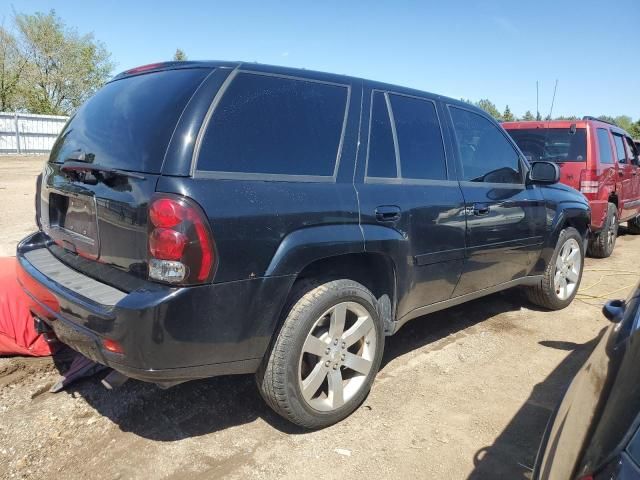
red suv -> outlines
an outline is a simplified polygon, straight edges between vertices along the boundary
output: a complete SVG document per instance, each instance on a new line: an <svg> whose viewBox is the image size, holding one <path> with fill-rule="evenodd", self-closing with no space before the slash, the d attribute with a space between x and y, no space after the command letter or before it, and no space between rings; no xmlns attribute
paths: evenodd
<svg viewBox="0 0 640 480"><path fill-rule="evenodd" d="M592 210L591 227L593 234L590 239L588 253L592 256L602 258L610 256L614 247L620 222L628 221L628 229L631 233L640 234L640 166L638 146L627 132L617 126L592 117L586 117L577 121L536 121L506 122L502 124L516 142L529 161L547 160L559 163L562 182L582 192L588 199Z"/></svg>

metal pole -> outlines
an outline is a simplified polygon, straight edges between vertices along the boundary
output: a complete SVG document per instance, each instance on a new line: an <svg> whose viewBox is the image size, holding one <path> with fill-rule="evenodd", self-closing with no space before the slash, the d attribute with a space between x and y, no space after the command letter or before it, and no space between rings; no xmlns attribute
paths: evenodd
<svg viewBox="0 0 640 480"><path fill-rule="evenodd" d="M16 139L16 149L18 154L21 154L20 140L19 129L18 114L17 110L14 114L15 131Z"/></svg>

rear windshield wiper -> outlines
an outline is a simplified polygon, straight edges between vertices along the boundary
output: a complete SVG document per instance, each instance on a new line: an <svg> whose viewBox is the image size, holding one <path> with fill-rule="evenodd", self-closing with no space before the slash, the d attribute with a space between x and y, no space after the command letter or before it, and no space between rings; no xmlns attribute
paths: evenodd
<svg viewBox="0 0 640 480"><path fill-rule="evenodd" d="M141 174L113 168L90 164L80 160L72 159L66 159L61 168L62 171L86 171L99 172L104 174L108 174L124 176L143 180L147 180L145 176Z"/></svg>

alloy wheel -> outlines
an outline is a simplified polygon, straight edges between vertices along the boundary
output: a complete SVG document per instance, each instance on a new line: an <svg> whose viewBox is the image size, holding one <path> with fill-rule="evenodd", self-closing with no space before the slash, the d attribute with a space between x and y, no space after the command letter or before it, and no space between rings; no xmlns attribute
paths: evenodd
<svg viewBox="0 0 640 480"><path fill-rule="evenodd" d="M556 260L556 267L554 277L554 287L557 297L561 300L566 300L572 295L576 288L579 280L582 266L582 258L579 243L573 238L569 238L562 246Z"/></svg>
<svg viewBox="0 0 640 480"><path fill-rule="evenodd" d="M375 325L367 309L358 303L349 301L339 303L322 314L313 325L303 345L298 372L299 387L303 397L309 406L318 411L332 411L338 409L354 397L362 388L373 365L377 347Z"/></svg>

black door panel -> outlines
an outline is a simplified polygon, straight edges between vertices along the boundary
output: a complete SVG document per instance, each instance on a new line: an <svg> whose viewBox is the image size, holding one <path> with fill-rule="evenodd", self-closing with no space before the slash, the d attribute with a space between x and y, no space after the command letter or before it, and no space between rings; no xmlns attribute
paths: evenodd
<svg viewBox="0 0 640 480"><path fill-rule="evenodd" d="M546 208L540 191L532 186L526 186L524 182L524 167L518 151L499 126L478 112L463 108L450 106L447 120L453 133L454 151L458 158L457 168L460 185L464 198L467 227L466 246L466 259L460 281L455 289L454 296L460 296L517 279L529 274L539 255L546 233Z"/></svg>
<svg viewBox="0 0 640 480"><path fill-rule="evenodd" d="M396 264L397 300L397 319L417 308L450 298L459 279L464 259L465 235L465 219L464 202L458 182L450 179L444 149L444 145L435 102L430 99L368 91L364 97L373 104L364 107L365 117L362 121L369 140L367 148L361 148L358 161L368 165L368 170L362 173L363 181L356 183L360 205L361 218L367 251L380 251L385 245L367 232L378 231L369 227L375 225L390 229L389 238L403 238L402 246L388 249ZM366 129L371 115L371 131ZM420 176L425 178L403 178Z"/></svg>

